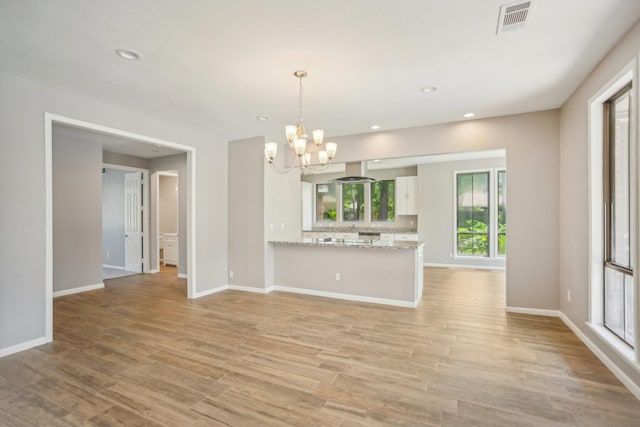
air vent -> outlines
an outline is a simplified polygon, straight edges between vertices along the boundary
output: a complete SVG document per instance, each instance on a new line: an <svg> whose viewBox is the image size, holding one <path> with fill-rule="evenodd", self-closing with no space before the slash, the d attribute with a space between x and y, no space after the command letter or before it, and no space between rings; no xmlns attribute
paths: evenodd
<svg viewBox="0 0 640 427"><path fill-rule="evenodd" d="M532 1L526 1L504 5L500 9L500 11L498 23L497 34L519 30L525 28L530 20Z"/></svg>

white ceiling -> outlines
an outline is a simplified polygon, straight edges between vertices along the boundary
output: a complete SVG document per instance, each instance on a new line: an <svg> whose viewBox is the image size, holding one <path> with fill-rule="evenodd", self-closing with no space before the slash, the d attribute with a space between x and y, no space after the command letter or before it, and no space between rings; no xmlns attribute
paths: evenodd
<svg viewBox="0 0 640 427"><path fill-rule="evenodd" d="M471 111L481 118L560 107L601 58L640 17L640 0L534 0L530 25L522 31L496 36L499 6L511 0L326 0L322 1L264 0L109 0L0 0L0 71L174 121L199 126L230 139L261 135L282 140L283 126L297 120L297 80L291 75L295 69L306 69L310 75L305 81L305 117L308 128L323 128L328 136L368 132L370 124L380 124L381 130L462 120L462 114ZM144 56L141 62L124 61L114 54L116 48L135 49ZM429 94L420 93L421 86L438 85L439 91ZM267 122L256 121L258 114L272 117Z"/></svg>

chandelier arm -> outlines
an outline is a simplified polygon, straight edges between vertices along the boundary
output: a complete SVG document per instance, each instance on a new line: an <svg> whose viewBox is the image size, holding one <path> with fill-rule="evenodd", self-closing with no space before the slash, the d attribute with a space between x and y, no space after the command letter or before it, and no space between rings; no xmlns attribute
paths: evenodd
<svg viewBox="0 0 640 427"><path fill-rule="evenodd" d="M284 174L288 173L295 168L298 167L297 165L299 157L296 157L293 163L288 167L281 168L276 165L275 162L269 162L273 171L280 174Z"/></svg>

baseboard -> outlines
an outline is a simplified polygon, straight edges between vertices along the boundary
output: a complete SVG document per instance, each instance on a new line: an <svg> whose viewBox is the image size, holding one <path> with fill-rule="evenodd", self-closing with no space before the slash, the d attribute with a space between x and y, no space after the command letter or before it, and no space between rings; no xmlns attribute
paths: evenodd
<svg viewBox="0 0 640 427"><path fill-rule="evenodd" d="M222 285L222 286L215 288L199 292L196 292L194 299L217 293L228 289L228 285Z"/></svg>
<svg viewBox="0 0 640 427"><path fill-rule="evenodd" d="M294 293L317 296L352 301L387 305L410 308L415 308L418 303L411 301L406 301L362 296L329 292L282 286L274 286L272 290Z"/></svg>
<svg viewBox="0 0 640 427"><path fill-rule="evenodd" d="M27 350L31 348L39 346L45 344L49 341L45 337L41 337L36 339L25 342L8 347L0 349L0 358L16 353Z"/></svg>
<svg viewBox="0 0 640 427"><path fill-rule="evenodd" d="M160 270L158 269L152 269L150 270L149 270L148 274L155 274L160 272Z"/></svg>
<svg viewBox="0 0 640 427"><path fill-rule="evenodd" d="M125 270L125 267L123 266L119 266L103 264L102 266L103 268L107 268L119 270Z"/></svg>
<svg viewBox="0 0 640 427"><path fill-rule="evenodd" d="M232 290L257 293L263 294L267 294L273 291L274 287L263 288L259 288L247 286L232 285L228 285L228 289Z"/></svg>
<svg viewBox="0 0 640 427"><path fill-rule="evenodd" d="M638 399L640 399L640 387L629 377L588 337L562 312L559 312L559 317L580 339L596 356L631 392Z"/></svg>
<svg viewBox="0 0 640 427"><path fill-rule="evenodd" d="M178 273L178 276L176 277L184 279L188 279L188 275L186 274Z"/></svg>
<svg viewBox="0 0 640 427"><path fill-rule="evenodd" d="M561 312L558 310L539 309L522 307L505 307L505 311L512 313L516 313L523 314L543 316L554 317L560 317Z"/></svg>
<svg viewBox="0 0 640 427"><path fill-rule="evenodd" d="M90 291L98 289L104 288L104 283L99 283L97 284L84 286L70 289L53 292L53 296L54 298L73 294Z"/></svg>
<svg viewBox="0 0 640 427"><path fill-rule="evenodd" d="M504 271L507 269L503 266L493 266L471 265L454 264L434 263L423 263L423 267L429 267L450 268L473 269L487 270Z"/></svg>

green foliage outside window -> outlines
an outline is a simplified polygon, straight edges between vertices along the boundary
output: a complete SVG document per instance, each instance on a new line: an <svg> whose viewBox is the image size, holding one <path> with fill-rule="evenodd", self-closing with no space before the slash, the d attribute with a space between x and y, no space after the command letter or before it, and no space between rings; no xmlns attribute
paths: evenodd
<svg viewBox="0 0 640 427"><path fill-rule="evenodd" d="M371 183L371 199L372 221L394 221L395 217L395 180L384 180Z"/></svg>

